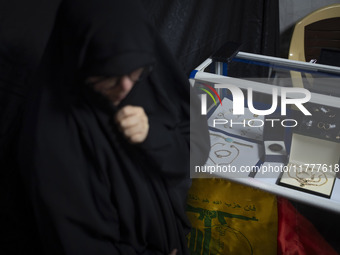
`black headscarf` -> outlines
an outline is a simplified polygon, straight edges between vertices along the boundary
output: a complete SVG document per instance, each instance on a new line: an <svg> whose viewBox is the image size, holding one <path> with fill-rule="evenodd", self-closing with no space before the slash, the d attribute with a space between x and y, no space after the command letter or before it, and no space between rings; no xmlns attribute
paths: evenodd
<svg viewBox="0 0 340 255"><path fill-rule="evenodd" d="M189 95L190 87L185 76L179 71L171 55L145 19L138 1L86 0L73 0L62 2L48 46L34 81L35 87L28 101L20 139L18 159L23 180L35 217L44 254L125 254L167 254L176 248L179 254L187 254L185 236L190 228L185 213L185 200L189 182L189 138L190 118ZM143 107L149 118L150 129L146 141L137 145L129 144L116 127L112 118L117 110L108 100L94 92L84 81L89 76L114 76L126 74L140 67L153 66L153 71L148 78L137 84L119 106L134 105ZM206 143L207 132L200 139ZM204 154L201 164L206 160Z"/></svg>

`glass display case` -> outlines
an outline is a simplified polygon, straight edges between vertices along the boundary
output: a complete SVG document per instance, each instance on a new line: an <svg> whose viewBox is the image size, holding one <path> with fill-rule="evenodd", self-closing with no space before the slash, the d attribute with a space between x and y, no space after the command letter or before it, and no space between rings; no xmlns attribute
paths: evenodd
<svg viewBox="0 0 340 255"><path fill-rule="evenodd" d="M235 57L223 63L208 59L191 73L191 83L199 95L201 102L201 114L206 115L209 127L211 147L209 158L204 166L195 166L191 173L192 178L207 177L216 177L228 179L282 196L340 213L340 175L339 171L340 147L340 68L314 63L308 63L254 54L239 52ZM257 75L253 75L255 68Z"/></svg>

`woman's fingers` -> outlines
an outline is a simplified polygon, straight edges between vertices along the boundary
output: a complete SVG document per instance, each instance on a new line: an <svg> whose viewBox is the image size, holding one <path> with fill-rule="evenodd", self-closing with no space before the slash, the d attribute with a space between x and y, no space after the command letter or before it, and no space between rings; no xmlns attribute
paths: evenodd
<svg viewBox="0 0 340 255"><path fill-rule="evenodd" d="M142 142L146 139L149 129L148 117L142 107L134 106L125 106L117 112L116 117L116 121L121 131L128 140L132 143L138 143Z"/></svg>

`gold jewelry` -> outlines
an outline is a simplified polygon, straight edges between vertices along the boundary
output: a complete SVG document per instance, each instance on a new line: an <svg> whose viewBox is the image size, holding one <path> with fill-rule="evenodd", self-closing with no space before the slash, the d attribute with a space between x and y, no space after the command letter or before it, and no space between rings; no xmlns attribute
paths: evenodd
<svg viewBox="0 0 340 255"><path fill-rule="evenodd" d="M335 124L331 124L322 122L318 122L317 126L320 130L321 129L327 130L335 128L336 126Z"/></svg>
<svg viewBox="0 0 340 255"><path fill-rule="evenodd" d="M325 126L325 123L321 122L318 122L317 126L319 129L323 129L327 130Z"/></svg>
<svg viewBox="0 0 340 255"><path fill-rule="evenodd" d="M231 164L239 155L240 151L239 150L236 146L232 145L230 145L230 148L235 148L237 150L237 154L235 158L231 161L228 163L226 164Z"/></svg>
<svg viewBox="0 0 340 255"><path fill-rule="evenodd" d="M245 119L243 120L247 122L246 126L248 127L252 127L250 126L254 124L254 121L251 119ZM251 125L249 125L250 123Z"/></svg>
<svg viewBox="0 0 340 255"><path fill-rule="evenodd" d="M229 143L235 143L235 144L247 147L253 148L253 145L251 145L247 144L234 141L232 138L228 137L224 137L221 135L210 133L211 137L212 136L218 137Z"/></svg>
<svg viewBox="0 0 340 255"><path fill-rule="evenodd" d="M215 154L217 158L221 158L230 156L231 155L231 151L227 150L218 150L213 152L215 153ZM223 154L225 152L229 153L226 155ZM220 152L221 154L219 154Z"/></svg>
<svg viewBox="0 0 340 255"><path fill-rule="evenodd" d="M316 112L320 112L320 111L324 114L329 116L326 117L332 118L336 117L336 113L332 113L332 110L323 106L319 107L321 108L317 108L313 111Z"/></svg>
<svg viewBox="0 0 340 255"><path fill-rule="evenodd" d="M337 140L340 140L340 131L339 131L336 137Z"/></svg>
<svg viewBox="0 0 340 255"><path fill-rule="evenodd" d="M247 132L243 130L240 131L242 136L246 136L247 134Z"/></svg>
<svg viewBox="0 0 340 255"><path fill-rule="evenodd" d="M231 156L232 155L232 151L230 150L225 150L221 149L223 150L218 150L214 151L214 155L215 154L217 158L227 158ZM236 151L237 152L235 157L229 162L223 162L219 164L221 165L228 165L234 162L238 157L240 152L238 148L236 146L232 145L228 146L231 148L234 148ZM219 143L216 143L210 147L213 148L215 145L220 144L223 146L227 145L225 144ZM218 154L218 152L228 152L228 155ZM216 163L209 155L209 159L216 165Z"/></svg>
<svg viewBox="0 0 340 255"><path fill-rule="evenodd" d="M227 157L231 155L231 151L227 150L217 150L213 152L215 153L213 154L215 154L217 158ZM216 145L220 144L220 145L224 146L227 144L220 143L216 143L212 146L211 147L211 148L215 146ZM227 152L229 154L227 155L223 155L223 152ZM220 155L219 152L222 152Z"/></svg>
<svg viewBox="0 0 340 255"><path fill-rule="evenodd" d="M300 183L300 187L309 186L322 186L328 182L328 180L326 174L322 172L313 173L313 169L311 168L306 168L302 171L302 165L298 166L295 164L289 164L288 170L289 169L291 169L292 166L294 166L295 171L295 176L291 175L290 171L288 171L288 176L294 179L298 182ZM322 181L323 177L325 179L323 183ZM301 169L298 172L297 169Z"/></svg>

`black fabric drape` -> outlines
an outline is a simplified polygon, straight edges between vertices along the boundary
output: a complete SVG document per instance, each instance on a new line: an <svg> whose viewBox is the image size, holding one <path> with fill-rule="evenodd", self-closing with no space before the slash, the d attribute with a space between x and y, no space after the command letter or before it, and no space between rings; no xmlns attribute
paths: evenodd
<svg viewBox="0 0 340 255"><path fill-rule="evenodd" d="M57 10L61 0L55 0L47 2L38 0L28 1L14 0L12 1L1 1L0 4L0 124L0 158L2 159L5 144L5 140L9 138L11 130L16 127L14 123L23 101L28 89L27 85L41 58L50 35Z"/></svg>
<svg viewBox="0 0 340 255"><path fill-rule="evenodd" d="M34 244L36 241L34 223L28 212L26 199L24 199L22 185L16 167L15 153L18 131L21 125L21 118L25 100L30 87L29 83L40 61L43 54L51 33L58 8L61 0L42 1L40 0L24 1L20 0L14 0L10 1L0 1L0 226L0 253L9 255L14 254L38 254L39 252Z"/></svg>
<svg viewBox="0 0 340 255"><path fill-rule="evenodd" d="M170 47L187 74L215 52L225 43L229 41L237 42L242 44L241 51L274 56L278 56L279 32L279 17L278 0L261 0L257 1L249 0L215 0L209 1L177 0L173 1L169 0L154 1L152 0L142 0L147 11L150 15L151 20L155 23L163 38ZM237 67L231 71L236 75L245 76L253 76L262 75L263 70L259 69L248 68L245 70L236 70L240 67Z"/></svg>
<svg viewBox="0 0 340 255"><path fill-rule="evenodd" d="M185 236L191 227L185 214L186 193L190 185L189 172L190 151L189 140L190 124L203 129L199 135L202 147L207 149L197 164L205 163L209 146L207 123L198 111L191 113L197 116L197 123L190 123L190 85L164 44L145 19L138 2L131 0L120 1L104 0L71 0L62 2L49 43L35 77L32 91L28 97L18 144L18 163L25 191L33 210L44 254L161 254L168 254L175 248L179 254L188 254ZM96 76L111 77L125 75L137 68L149 66L155 67L149 77L135 85L127 97L116 107L107 99L93 91L85 81L87 77ZM150 127L146 140L139 144L130 144L118 129L113 119L116 112L126 105L141 106L147 114Z"/></svg>

